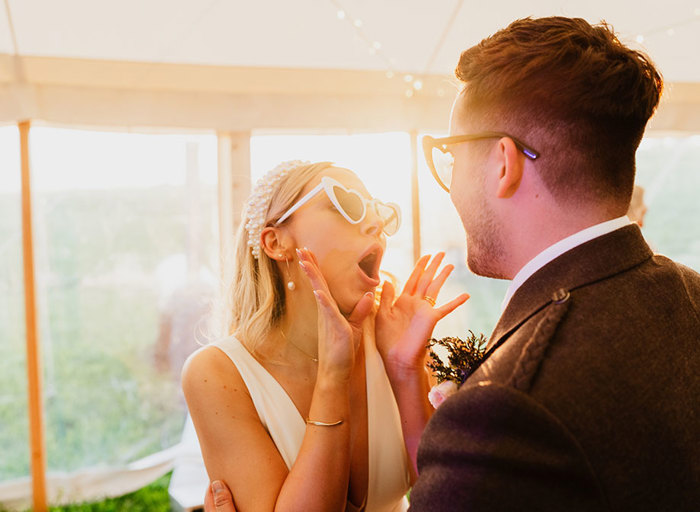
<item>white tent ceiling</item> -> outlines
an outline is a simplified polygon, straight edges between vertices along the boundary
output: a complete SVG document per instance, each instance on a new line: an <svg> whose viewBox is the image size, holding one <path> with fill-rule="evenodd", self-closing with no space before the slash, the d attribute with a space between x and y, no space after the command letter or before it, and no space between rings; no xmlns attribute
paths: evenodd
<svg viewBox="0 0 700 512"><path fill-rule="evenodd" d="M624 42L649 52L675 93L676 108L656 123L663 129L698 130L700 118L700 0L635 1L503 0L499 2L458 0L178 0L5 0L0 13L0 122L27 117L67 123L207 127L219 129L292 128L301 120L300 128L362 127L365 119L371 118L366 129L410 129L443 126L453 88L448 82L461 51L514 20L526 16L562 15L583 17L594 23L604 19L614 27ZM172 118L173 106L183 107Z"/></svg>
<svg viewBox="0 0 700 512"><path fill-rule="evenodd" d="M634 1L501 0L497 2L465 0L154 0L5 0L6 7L0 15L0 53L42 56L238 66L383 70L390 66L400 72L450 74L461 51L517 18L527 16L562 15L583 17L594 23L603 19L611 23L624 39L634 44L638 35L644 38L640 46L646 48L670 82L700 82L700 0ZM370 49L376 40L381 47L372 54ZM340 9L346 14L344 20L337 17ZM360 19L359 29L352 23Z"/></svg>

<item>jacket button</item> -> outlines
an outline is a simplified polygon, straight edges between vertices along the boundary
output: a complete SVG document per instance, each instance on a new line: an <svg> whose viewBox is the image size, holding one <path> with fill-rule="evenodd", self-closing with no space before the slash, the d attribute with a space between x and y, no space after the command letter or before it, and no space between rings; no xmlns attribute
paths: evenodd
<svg viewBox="0 0 700 512"><path fill-rule="evenodd" d="M570 295L569 291L564 289L560 289L553 293L552 300L555 304L561 304L565 302L569 299Z"/></svg>

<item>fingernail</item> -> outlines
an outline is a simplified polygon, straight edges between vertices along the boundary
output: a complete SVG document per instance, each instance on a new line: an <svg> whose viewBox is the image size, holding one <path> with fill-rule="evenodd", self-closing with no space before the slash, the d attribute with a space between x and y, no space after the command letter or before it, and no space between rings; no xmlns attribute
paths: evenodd
<svg viewBox="0 0 700 512"><path fill-rule="evenodd" d="M302 253L300 249L298 248L295 249L298 257L300 258L302 257Z"/></svg>
<svg viewBox="0 0 700 512"><path fill-rule="evenodd" d="M298 263L299 265L302 269L302 270L306 271L306 268L304 262L302 262L301 259Z"/></svg>
<svg viewBox="0 0 700 512"><path fill-rule="evenodd" d="M212 482L212 490L214 494L224 491L224 487L222 482L220 480L216 480Z"/></svg>
<svg viewBox="0 0 700 512"><path fill-rule="evenodd" d="M320 299L320 295L318 291L316 290L314 290L313 293L315 295L316 299Z"/></svg>

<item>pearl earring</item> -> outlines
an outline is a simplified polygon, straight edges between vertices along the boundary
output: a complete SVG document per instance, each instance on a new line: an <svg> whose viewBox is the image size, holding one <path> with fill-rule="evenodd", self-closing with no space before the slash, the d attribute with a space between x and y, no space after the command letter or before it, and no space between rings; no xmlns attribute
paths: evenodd
<svg viewBox="0 0 700 512"><path fill-rule="evenodd" d="M291 280L291 271L290 271L288 259L285 258L285 262L287 266L288 272L290 278L287 282L286 286L287 286L288 290L292 291L295 290L296 286L294 282L294 281ZM282 257L284 256L281 252L278 257Z"/></svg>

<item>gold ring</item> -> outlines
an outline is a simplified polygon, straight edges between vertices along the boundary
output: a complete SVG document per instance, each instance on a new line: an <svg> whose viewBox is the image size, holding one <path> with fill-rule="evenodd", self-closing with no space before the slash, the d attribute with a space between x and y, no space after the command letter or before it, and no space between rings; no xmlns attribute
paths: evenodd
<svg viewBox="0 0 700 512"><path fill-rule="evenodd" d="M424 300L429 303L432 307L434 307L436 303L435 299L427 295L423 297L423 301Z"/></svg>

